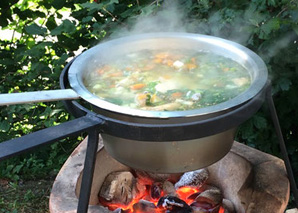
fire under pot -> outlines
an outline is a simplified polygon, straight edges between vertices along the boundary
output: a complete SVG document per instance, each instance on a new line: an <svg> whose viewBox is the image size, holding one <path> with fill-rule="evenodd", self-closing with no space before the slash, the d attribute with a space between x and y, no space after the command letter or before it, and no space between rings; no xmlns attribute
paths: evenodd
<svg viewBox="0 0 298 213"><path fill-rule="evenodd" d="M222 159L208 167L209 177L206 184L216 186L222 190L224 198L230 200L233 204L234 208L234 212L240 213L245 212L247 213L272 212L280 213L285 211L289 198L289 193L290 187L283 161L278 158L237 142L234 142L230 152ZM77 211L79 193L82 181L83 165L86 152L87 141L85 139L75 150L68 159L57 176L53 186L50 198L50 213L68 212L69 213ZM99 202L98 196L103 183L106 177L113 172L126 171L133 171L133 169L122 164L117 161L105 151L101 138L96 156L95 168L92 185L88 212L104 212L109 213L113 212L102 206Z"/></svg>

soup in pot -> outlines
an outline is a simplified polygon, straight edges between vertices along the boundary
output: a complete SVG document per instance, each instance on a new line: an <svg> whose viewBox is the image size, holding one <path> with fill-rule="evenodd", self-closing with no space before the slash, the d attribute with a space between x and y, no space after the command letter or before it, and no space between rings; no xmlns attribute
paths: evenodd
<svg viewBox="0 0 298 213"><path fill-rule="evenodd" d="M103 100L122 106L144 110L163 111L175 111L196 109L215 105L233 98L246 90L251 85L251 78L248 71L241 65L229 58L209 52L197 52L189 50L172 50L168 51L154 50L141 50L143 51L134 52L118 58L109 63L100 66L93 72L84 77L84 84L88 90Z"/></svg>

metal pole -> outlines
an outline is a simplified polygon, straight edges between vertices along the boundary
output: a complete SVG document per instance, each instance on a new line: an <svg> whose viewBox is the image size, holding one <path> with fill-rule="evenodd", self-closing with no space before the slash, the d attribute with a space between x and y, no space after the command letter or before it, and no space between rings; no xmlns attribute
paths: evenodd
<svg viewBox="0 0 298 213"><path fill-rule="evenodd" d="M267 89L267 92L266 97L270 112L272 121L273 121L276 133L278 137L280 147L283 159L285 163L285 165L290 183L291 190L293 194L295 202L296 207L298 208L298 189L295 180L294 176L290 162L288 155L288 154L284 140L281 130L279 122L274 104L271 92L271 85L269 85Z"/></svg>
<svg viewBox="0 0 298 213"><path fill-rule="evenodd" d="M86 213L88 210L90 195L92 183L95 164L97 150L98 146L99 132L98 128L92 128L89 132L85 160L83 174L80 191L78 206L77 211L79 213Z"/></svg>

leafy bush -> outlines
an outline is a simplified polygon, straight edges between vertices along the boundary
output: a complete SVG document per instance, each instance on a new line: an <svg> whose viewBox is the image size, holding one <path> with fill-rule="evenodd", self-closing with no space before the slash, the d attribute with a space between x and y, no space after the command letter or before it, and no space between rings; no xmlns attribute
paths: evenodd
<svg viewBox="0 0 298 213"><path fill-rule="evenodd" d="M60 72L70 58L77 54L77 50L84 51L104 39L140 31L136 26L145 27L144 31L154 32L162 29L168 31L184 31L212 35L235 41L244 45L251 49L261 56L268 66L270 77L272 81L274 98L288 150L296 176L298 178L298 147L297 140L298 100L296 92L298 88L298 6L296 0L269 1L255 0L248 1L240 0L221 0L217 1L199 0L181 0L175 7L173 1L140 1L116 0L90 1L77 0L73 1L51 0L47 1L35 0L1 1L0 6L1 17L0 22L2 30L8 29L13 32L10 38L1 38L0 67L0 92L7 93L41 90L57 89ZM67 113L60 102L52 102L4 107L0 107L0 137L2 141L22 135L69 120L71 116ZM64 160L76 144L77 139L74 138L8 161L2 162L0 168L0 175L15 178L20 174L29 176L46 175L49 169L59 169ZM277 141L268 112L265 104L263 109L241 126L237 135L238 140L269 153L279 156L280 154ZM157 14L158 19L151 18L156 26L147 26L146 18L153 17ZM161 21L166 22L158 26Z"/></svg>

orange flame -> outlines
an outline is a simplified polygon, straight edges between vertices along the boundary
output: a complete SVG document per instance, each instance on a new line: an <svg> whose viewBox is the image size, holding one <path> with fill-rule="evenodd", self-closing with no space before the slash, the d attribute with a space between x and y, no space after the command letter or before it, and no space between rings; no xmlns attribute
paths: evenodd
<svg viewBox="0 0 298 213"><path fill-rule="evenodd" d="M144 199L155 204L155 206L157 206L158 200L153 200L151 197L150 199L149 190L145 190L147 191L143 195L139 195L137 198L133 199L130 203L126 205L119 203L110 203L101 199L100 198L100 203L107 207L112 211L118 208L120 208L125 211L127 211L130 213L140 213L133 210L133 205L137 203L142 199ZM195 197L191 198L188 198L192 195L200 192L200 189L186 186L187 187L182 187L177 190L176 192L178 196L181 200L183 200L189 205L194 201ZM165 211L162 209L156 208L154 212L155 213L162 213ZM221 206L218 212L219 213L224 213L224 208ZM164 196L162 191L161 197Z"/></svg>
<svg viewBox="0 0 298 213"><path fill-rule="evenodd" d="M200 191L200 190L196 188L190 187L184 186L186 187L182 187L180 188L175 192L178 194L179 198L183 200L189 205L194 201L194 199L190 199L189 196L195 193L201 192Z"/></svg>

